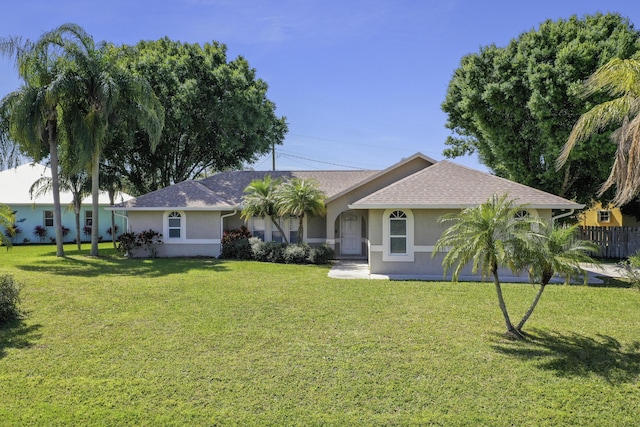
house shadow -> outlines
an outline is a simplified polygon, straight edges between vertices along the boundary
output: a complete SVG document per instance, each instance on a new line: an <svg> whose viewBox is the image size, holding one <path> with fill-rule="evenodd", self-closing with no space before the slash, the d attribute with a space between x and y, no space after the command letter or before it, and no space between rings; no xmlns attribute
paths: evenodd
<svg viewBox="0 0 640 427"><path fill-rule="evenodd" d="M26 325L20 318L0 325L0 359L4 358L7 354L7 350L11 348L20 349L28 348L34 345L34 342L40 338L41 334L37 331L42 327L38 324L34 325Z"/></svg>
<svg viewBox="0 0 640 427"><path fill-rule="evenodd" d="M591 375L598 375L613 384L635 382L640 376L640 341L635 341L629 345L624 345L614 337L598 334L592 337L576 333L565 334L553 331L547 331L533 330L524 341L505 341L504 336L496 337L496 344L492 347L499 352L520 359L534 359L538 361L537 366L541 369L553 371L557 375L563 377L585 377Z"/></svg>

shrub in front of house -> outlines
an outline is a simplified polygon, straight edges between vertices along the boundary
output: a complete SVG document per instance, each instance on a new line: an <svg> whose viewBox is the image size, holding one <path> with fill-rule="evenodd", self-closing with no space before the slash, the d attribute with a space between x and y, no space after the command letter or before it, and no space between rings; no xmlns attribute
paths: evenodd
<svg viewBox="0 0 640 427"><path fill-rule="evenodd" d="M226 259L230 259L249 260L253 258L252 252L251 245L248 238L241 238L239 239L225 242L222 246L221 258Z"/></svg>
<svg viewBox="0 0 640 427"><path fill-rule="evenodd" d="M11 275L0 275L0 324L9 322L18 318L23 314L19 308L20 298L20 288Z"/></svg>
<svg viewBox="0 0 640 427"><path fill-rule="evenodd" d="M333 249L326 245L311 247L307 243L299 244L290 244L274 242L264 242L257 238L251 238L249 241L251 248L253 259L257 261L294 264L303 264L307 263L316 264L327 264L335 255Z"/></svg>
<svg viewBox="0 0 640 427"><path fill-rule="evenodd" d="M252 259L252 254L251 245L249 241L251 234L245 225L237 229L224 231L222 241L221 258L228 259L232 259L247 260Z"/></svg>
<svg viewBox="0 0 640 427"><path fill-rule="evenodd" d="M37 225L34 229L34 235L35 235L39 238L40 242L43 242L48 232L48 230L44 227L40 225Z"/></svg>
<svg viewBox="0 0 640 427"><path fill-rule="evenodd" d="M158 246L162 244L162 234L152 229L150 229L138 233L130 232L122 233L118 238L117 250L121 252L126 256L132 256L132 252L137 248L143 248L151 258L155 258L158 253Z"/></svg>
<svg viewBox="0 0 640 427"><path fill-rule="evenodd" d="M125 232L120 235L117 240L117 250L122 253L126 256L130 255L132 250L136 247L137 243L136 242L136 233L132 232Z"/></svg>
<svg viewBox="0 0 640 427"><path fill-rule="evenodd" d="M308 244L302 243L304 244L289 244L284 247L283 258L284 263L291 264L302 264L307 263L310 248Z"/></svg>
<svg viewBox="0 0 640 427"><path fill-rule="evenodd" d="M328 264L331 260L335 258L335 252L332 248L325 244L322 245L311 247L308 256L308 262L312 264L321 265Z"/></svg>

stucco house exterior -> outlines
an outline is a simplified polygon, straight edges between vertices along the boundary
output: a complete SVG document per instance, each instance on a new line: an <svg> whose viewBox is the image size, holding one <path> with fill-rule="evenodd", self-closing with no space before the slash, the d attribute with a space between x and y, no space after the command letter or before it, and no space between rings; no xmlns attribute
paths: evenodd
<svg viewBox="0 0 640 427"><path fill-rule="evenodd" d="M0 203L7 205L15 212L16 225L22 231L13 239L13 243L23 243L27 240L33 243L40 243L40 238L34 234L35 226L41 226L48 232L42 241L48 244L55 235L53 217L54 205L52 192L32 199L28 191L33 183L43 177L51 178L51 169L40 164L25 164L14 168L8 169L0 172ZM73 198L72 193L62 190L60 194L63 227L68 228L69 232L64 238L64 242L73 242L75 238L75 215L71 206ZM100 235L106 240L111 240L112 236L106 232L111 228L111 211L106 211L105 207L110 205L107 193L101 193L99 198L100 210L98 215ZM80 220L81 228L94 225L92 214L92 199L90 195L82 201ZM126 219L120 216L116 216L116 224L119 232L124 231ZM128 194L120 193L117 198L116 203L132 198ZM82 240L90 240L90 235L85 235L81 229ZM0 232L5 232L4 228Z"/></svg>
<svg viewBox="0 0 640 427"><path fill-rule="evenodd" d="M113 207L128 218L128 231L156 230L163 234L163 244L159 248L158 256L219 256L223 232L246 225L253 235L266 240L282 240L280 234L267 218L254 218L246 222L240 218L244 190L252 180L270 175L274 178L312 178L327 196L325 217L305 218L304 240L310 244L328 244L334 249L338 258L367 259L371 274L442 274L442 255L432 258L433 247L446 226L437 222L440 216L485 202L493 195L507 194L519 203L528 205L528 214L537 215L548 221L571 214L585 206L551 194L448 161L435 161L419 152L384 170L334 171L235 171L223 172L201 180L182 182L130 200ZM297 218L280 220L283 231L293 238L297 232Z"/></svg>

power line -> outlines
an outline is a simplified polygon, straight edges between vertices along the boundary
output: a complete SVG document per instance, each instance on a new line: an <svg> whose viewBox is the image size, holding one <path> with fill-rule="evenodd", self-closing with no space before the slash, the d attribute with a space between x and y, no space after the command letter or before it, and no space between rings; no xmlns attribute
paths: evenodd
<svg viewBox="0 0 640 427"><path fill-rule="evenodd" d="M290 154L281 153L280 156L289 158L293 158L305 160L309 161L328 165L341 167L358 170L362 170L363 168L356 167L330 162L328 162L317 160L312 159L300 156L298 156Z"/></svg>

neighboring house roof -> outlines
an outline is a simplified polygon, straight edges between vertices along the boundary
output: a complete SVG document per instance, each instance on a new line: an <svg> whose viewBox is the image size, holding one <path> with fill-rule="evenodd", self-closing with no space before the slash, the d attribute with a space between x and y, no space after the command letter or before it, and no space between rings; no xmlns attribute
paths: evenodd
<svg viewBox="0 0 640 427"><path fill-rule="evenodd" d="M7 205L53 205L53 193L49 192L32 200L29 193L30 187L39 179L45 177L51 178L51 172L50 168L39 164L26 164L10 169L0 171L0 203ZM60 200L62 207L71 204L73 199L72 193L67 191L60 191ZM101 192L99 199L100 205L108 205L110 204L107 192ZM124 193L120 193L117 198L116 202L131 199L130 195ZM82 200L82 204L91 204L91 195Z"/></svg>
<svg viewBox="0 0 640 427"><path fill-rule="evenodd" d="M494 195L508 194L510 198L518 203L526 203L532 208L561 209L579 209L585 206L560 197L531 187L447 161L440 161L432 165L363 198L349 205L350 208L361 209L403 207L408 208L461 208L475 206L485 202Z"/></svg>

